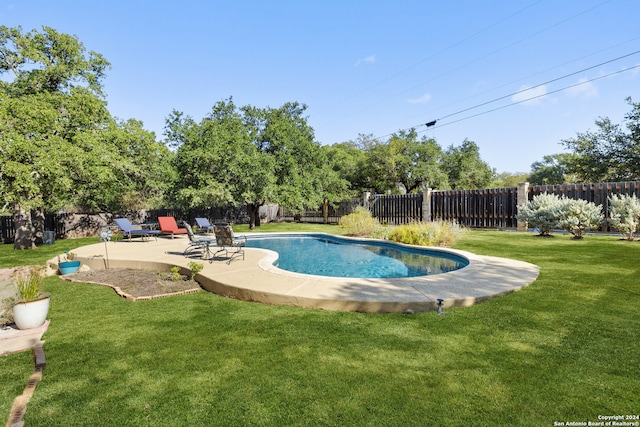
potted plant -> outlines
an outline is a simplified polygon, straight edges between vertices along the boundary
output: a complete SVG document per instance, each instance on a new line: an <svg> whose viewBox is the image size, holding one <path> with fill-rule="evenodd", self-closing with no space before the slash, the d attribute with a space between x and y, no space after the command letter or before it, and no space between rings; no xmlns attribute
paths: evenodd
<svg viewBox="0 0 640 427"><path fill-rule="evenodd" d="M42 282L42 274L40 269L31 268L27 273L18 274L14 279L14 285L16 289L16 296L12 308L14 322L18 329L30 329L39 327L45 323L49 309L50 295L41 291L40 287Z"/></svg>
<svg viewBox="0 0 640 427"><path fill-rule="evenodd" d="M64 261L61 261L59 256L58 259L59 262L58 265L61 275L71 274L78 271L81 263L79 260L75 260L75 254L65 250Z"/></svg>

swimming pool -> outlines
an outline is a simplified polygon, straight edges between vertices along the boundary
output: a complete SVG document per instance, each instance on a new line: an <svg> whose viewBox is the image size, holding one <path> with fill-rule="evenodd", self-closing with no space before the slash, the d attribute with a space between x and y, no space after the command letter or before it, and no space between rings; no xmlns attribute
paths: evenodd
<svg viewBox="0 0 640 427"><path fill-rule="evenodd" d="M466 258L449 252L422 248L403 246L389 242L339 238L335 236L307 234L303 235L286 234L277 236L271 235L253 235L248 238L247 247L267 249L277 252L279 256L274 265L281 269L298 273L321 276L356 278L400 278L422 276L444 273L462 268L470 263Z"/></svg>

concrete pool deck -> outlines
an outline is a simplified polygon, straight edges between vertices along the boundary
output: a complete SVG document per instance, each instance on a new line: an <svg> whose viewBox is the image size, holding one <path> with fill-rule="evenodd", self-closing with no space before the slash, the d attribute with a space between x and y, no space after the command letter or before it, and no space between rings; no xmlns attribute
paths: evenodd
<svg viewBox="0 0 640 427"><path fill-rule="evenodd" d="M189 258L182 255L189 242L187 237L181 236L174 239L162 237L145 241L140 240L99 243L72 250L80 261L92 269L105 269L107 260L105 248L108 252L109 267L114 268L130 268L167 271L175 265L188 269L189 262L196 261L204 264L204 268L196 277L202 288L217 294L242 300L273 304L342 311L379 312L415 312L437 309L437 299L444 299L443 307L466 306L515 291L535 281L539 273L538 267L532 264L510 259L475 255L466 251L447 250L466 257L470 262L468 266L453 272L435 275L395 279L336 278L298 274L278 269L272 264L276 257L274 252L251 248L245 248L245 259L238 258L227 264L225 260L217 259L212 262L195 257Z"/></svg>

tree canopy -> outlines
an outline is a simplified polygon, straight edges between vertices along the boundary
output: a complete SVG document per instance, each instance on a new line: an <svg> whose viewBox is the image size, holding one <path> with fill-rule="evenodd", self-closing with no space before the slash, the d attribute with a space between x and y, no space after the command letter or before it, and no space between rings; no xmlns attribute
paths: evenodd
<svg viewBox="0 0 640 427"><path fill-rule="evenodd" d="M483 188L489 185L492 181L496 172L490 168L488 164L481 159L479 147L473 141L465 140L460 147L451 146L444 152L443 159L443 172L447 175L450 187L453 189L472 189Z"/></svg>
<svg viewBox="0 0 640 427"><path fill-rule="evenodd" d="M435 139L425 137L419 138L415 129L397 131L387 140L378 140L366 135L360 135L357 141L351 141L334 145L326 148L334 170L350 184L350 189L359 194L365 191L379 193L418 192L424 186L441 189L464 189L481 188L493 182L495 172L480 157L479 148L473 141L465 140L460 147L451 146L444 152Z"/></svg>
<svg viewBox="0 0 640 427"><path fill-rule="evenodd" d="M294 209L318 205L325 199L337 199L347 184L330 168L325 153L314 139L314 133L304 114L306 106L296 103L286 103L278 108L237 107L231 98L216 103L209 114L198 123L181 112L174 111L165 124L169 144L177 148L175 163L177 174L174 189L177 203L182 207L209 206L217 204L248 205L252 228L259 224L258 208L266 203L275 203Z"/></svg>
<svg viewBox="0 0 640 427"><path fill-rule="evenodd" d="M99 54L87 51L77 38L46 27L40 32L35 31L23 33L21 27L11 28L0 26L0 131L0 195L3 202L0 210L12 212L18 219L14 246L18 249L34 247L35 237L30 211L52 211L65 208L78 208L101 210L113 210L125 207L127 200L139 200L143 196L153 201L162 192L165 160L171 155L162 144L156 143L154 134L144 130L141 123L134 120L122 122L110 117L102 92L102 80L109 63Z"/></svg>
<svg viewBox="0 0 640 427"><path fill-rule="evenodd" d="M576 174L579 181L586 182L617 181L623 181L640 179L640 103L633 103L630 97L626 99L632 110L625 115L624 122L626 133L621 125L615 124L608 118L598 118L595 122L597 130L578 133L575 138L565 140L561 143L574 154L570 163L570 171Z"/></svg>

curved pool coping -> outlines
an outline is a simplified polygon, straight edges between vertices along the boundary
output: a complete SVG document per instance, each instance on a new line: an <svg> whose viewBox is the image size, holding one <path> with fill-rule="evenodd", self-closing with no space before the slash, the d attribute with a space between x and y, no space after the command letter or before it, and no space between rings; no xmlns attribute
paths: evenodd
<svg viewBox="0 0 640 427"><path fill-rule="evenodd" d="M534 282L540 271L536 265L511 259L477 255L470 252L452 249L429 247L429 250L449 252L470 260L467 266L455 271L432 275L392 279L354 278L344 278L309 275L291 272L273 266L278 254L267 249L245 248L245 259L236 259L229 264L223 260L203 261L204 269L195 276L203 289L226 297L277 305L287 305L328 310L370 312L417 312L437 309L438 298L444 300L443 307L467 306L516 291ZM73 251L82 262L91 269L104 269L106 265L106 251L108 246L109 267L168 271L173 266L180 266L187 272L189 263L197 259L184 257L182 253L188 244L188 238L181 236L174 239L160 237L156 240L141 240L100 243L79 248ZM323 233L267 233L274 235L327 235ZM369 240L358 237L357 241ZM339 239L350 239L340 235Z"/></svg>

